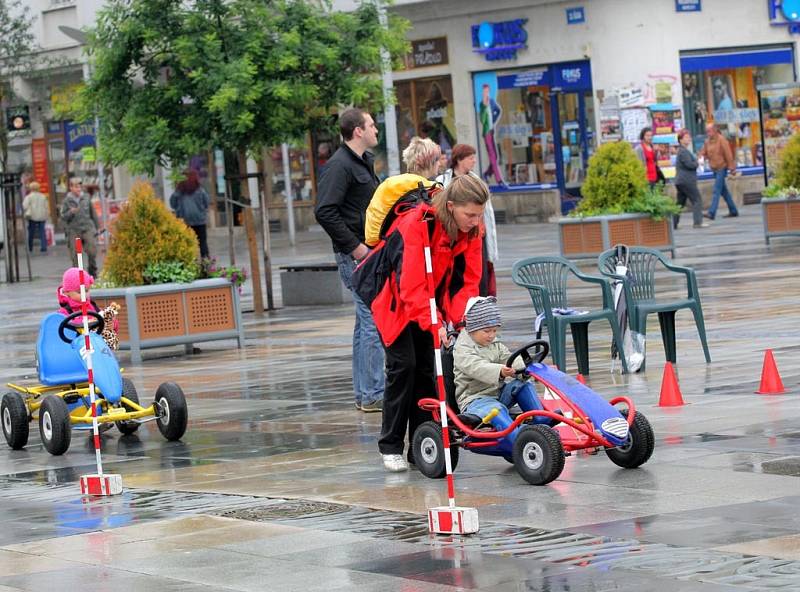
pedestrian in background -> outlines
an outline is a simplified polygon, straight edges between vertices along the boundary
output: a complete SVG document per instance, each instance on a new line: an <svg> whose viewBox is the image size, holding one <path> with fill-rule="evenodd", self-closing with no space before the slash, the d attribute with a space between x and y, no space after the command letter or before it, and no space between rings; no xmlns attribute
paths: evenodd
<svg viewBox="0 0 800 592"><path fill-rule="evenodd" d="M485 203L484 214L484 227L485 231L483 239L483 270L480 288L480 296L496 296L496 281L494 266L499 257L497 242L496 224L494 211L490 199ZM476 150L472 145L458 144L453 147L451 156L450 167L437 177L436 181L440 182L446 188L454 177L466 174L471 174L476 176L473 170L477 160L476 155Z"/></svg>
<svg viewBox="0 0 800 592"><path fill-rule="evenodd" d="M738 217L738 211L726 183L728 172L735 173L736 165L730 145L726 138L720 133L718 127L713 123L706 126L707 138L700 153L707 161L714 175L714 181L712 201L706 216L711 220L715 219L720 197L724 198L729 211L724 217Z"/></svg>
<svg viewBox="0 0 800 592"><path fill-rule="evenodd" d="M640 133L640 144L636 147L635 152L645 167L647 181L652 189L660 180L662 183L665 179L657 163L657 157L653 142L653 133L651 127L644 127Z"/></svg>
<svg viewBox="0 0 800 592"><path fill-rule="evenodd" d="M49 216L49 205L47 197L40 192L40 184L34 180L28 186L29 192L23 200L23 212L24 216L27 221L28 231L28 248L29 252L33 251L34 238L39 238L40 242L40 253L46 253L47 249L47 242L45 228L45 224Z"/></svg>
<svg viewBox="0 0 800 592"><path fill-rule="evenodd" d="M676 176L674 181L677 191L677 203L683 208L687 200L691 202L694 228L709 227L708 223L703 223L703 216L702 199L697 184L697 178L698 158L691 152L692 136L688 129L681 129L677 136L680 144L676 161ZM680 212L673 217L674 228L678 227L680 216Z"/></svg>
<svg viewBox="0 0 800 592"><path fill-rule="evenodd" d="M89 197L82 189L82 179L73 176L69 181L69 189L62 203L60 214L61 218L65 225L65 234L74 267L78 265L77 254L75 247L75 237L81 237L83 252L88 258L88 273L93 276L97 275L96 243L99 224L96 212Z"/></svg>
<svg viewBox="0 0 800 592"><path fill-rule="evenodd" d="M207 241L207 213L210 201L208 194L200 184L198 172L192 169L185 171L183 180L177 184L176 189L170 197L170 206L174 211L177 217L184 221L195 233L198 239L201 258L209 258L209 251Z"/></svg>
<svg viewBox="0 0 800 592"><path fill-rule="evenodd" d="M335 257L343 283L352 292L355 305L355 321L352 350L352 374L356 409L366 412L379 412L383 409L384 386L384 351L370 310L353 289L351 278L357 263L370 253L365 243L365 212L379 182L374 170L374 155L368 150L378 145L378 130L372 117L360 109L352 108L342 113L339 119L340 130L344 142L327 162L319 183L318 197L315 213L316 219L331 239Z"/></svg>

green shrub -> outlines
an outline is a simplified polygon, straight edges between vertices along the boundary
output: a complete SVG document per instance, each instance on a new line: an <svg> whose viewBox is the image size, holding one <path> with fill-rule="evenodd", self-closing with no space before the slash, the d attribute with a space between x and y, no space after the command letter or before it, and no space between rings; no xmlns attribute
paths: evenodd
<svg viewBox="0 0 800 592"><path fill-rule="evenodd" d="M197 264L193 262L188 265L179 261L166 261L148 264L143 273L143 278L147 284L180 283L188 283L198 278L198 268Z"/></svg>
<svg viewBox="0 0 800 592"><path fill-rule="evenodd" d="M142 285L144 281L144 272L149 265L167 262L177 262L188 268L195 264L198 254L198 242L195 233L172 213L161 200L156 197L152 188L148 183L138 182L133 186L128 199L111 228L112 232L109 248L102 275L105 282L118 286Z"/></svg>
<svg viewBox="0 0 800 592"><path fill-rule="evenodd" d="M586 177L581 189L582 197L575 211L575 215L584 216L632 212L633 205L646 191L648 187L645 168L628 142L615 142L601 145L589 161Z"/></svg>
<svg viewBox="0 0 800 592"><path fill-rule="evenodd" d="M778 167L776 177L776 181L779 186L783 188L794 187L800 187L800 135L794 135L788 142L781 152L781 161Z"/></svg>

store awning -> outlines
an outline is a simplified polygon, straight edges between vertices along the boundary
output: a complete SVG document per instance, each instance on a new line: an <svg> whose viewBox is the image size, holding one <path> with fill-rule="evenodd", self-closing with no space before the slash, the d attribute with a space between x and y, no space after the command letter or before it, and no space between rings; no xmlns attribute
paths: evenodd
<svg viewBox="0 0 800 592"><path fill-rule="evenodd" d="M709 53L680 57L681 72L692 72L733 68L771 65L776 64L794 64L793 50L790 46L783 48L773 48L761 50Z"/></svg>

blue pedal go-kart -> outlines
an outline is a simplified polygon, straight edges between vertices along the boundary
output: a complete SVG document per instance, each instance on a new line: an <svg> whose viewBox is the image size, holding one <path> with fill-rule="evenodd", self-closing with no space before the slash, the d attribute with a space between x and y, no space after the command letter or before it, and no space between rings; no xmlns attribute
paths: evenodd
<svg viewBox="0 0 800 592"><path fill-rule="evenodd" d="M645 463L654 451L655 438L651 425L642 413L637 412L632 401L626 397L617 397L608 401L572 377L543 363L549 351L549 343L537 340L513 352L506 363L509 368L520 355L526 367L518 373L541 385L539 399L542 409L524 412L516 416L508 428L498 432L490 423L497 410L484 417L458 413L452 402L447 407L452 469L456 467L460 448L482 454L500 456L513 463L519 474L532 485L544 485L556 479L562 472L566 457L578 450L596 452L603 448L612 462L623 468L635 468ZM433 479L445 476L445 462L439 410L441 402L431 397L418 401L420 408L432 412L434 420L421 424L413 434L412 447L415 463L423 474ZM624 408L618 409L617 404L623 404ZM529 351L535 348L532 356Z"/></svg>
<svg viewBox="0 0 800 592"><path fill-rule="evenodd" d="M83 317L80 311L67 316L57 313L48 314L42 321L36 347L36 356L39 385L29 387L7 383L13 391L5 394L0 405L3 433L9 446L14 450L23 448L28 442L30 420L38 420L41 439L46 450L54 455L62 455L70 446L72 429L92 430L92 418L84 337L81 325L74 325ZM184 434L187 426L188 412L184 393L176 383L164 382L157 388L153 404L141 406L134 383L123 376L115 356L101 336L104 326L103 316L89 311L89 337L92 349L92 363L96 397L97 420L102 431L115 425L122 434L133 434L143 422L155 420L162 435L168 440L179 440Z"/></svg>

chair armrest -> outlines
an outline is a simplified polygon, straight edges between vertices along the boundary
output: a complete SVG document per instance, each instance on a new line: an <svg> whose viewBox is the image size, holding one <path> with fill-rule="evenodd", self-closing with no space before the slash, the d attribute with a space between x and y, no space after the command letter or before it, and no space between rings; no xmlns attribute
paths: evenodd
<svg viewBox="0 0 800 592"><path fill-rule="evenodd" d="M611 281L606 277L595 276L589 275L573 269L572 273L582 281L589 283L600 284L603 296L603 308L614 308L613 303L613 293L611 287Z"/></svg>
<svg viewBox="0 0 800 592"><path fill-rule="evenodd" d="M686 276L687 282L687 293L689 298L694 298L699 300L699 294L697 286L695 270L688 267L671 264L666 261L661 261L668 270L676 273L680 273Z"/></svg>
<svg viewBox="0 0 800 592"><path fill-rule="evenodd" d="M548 319L552 316L552 306L550 301L549 290L543 285L532 284L518 280L514 280L517 285L531 291L540 292L544 309L543 311Z"/></svg>

